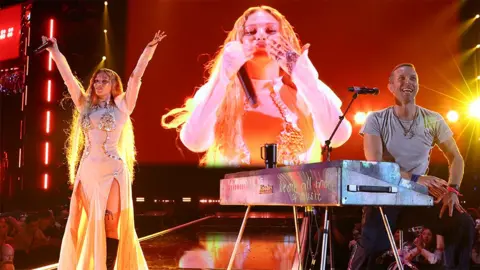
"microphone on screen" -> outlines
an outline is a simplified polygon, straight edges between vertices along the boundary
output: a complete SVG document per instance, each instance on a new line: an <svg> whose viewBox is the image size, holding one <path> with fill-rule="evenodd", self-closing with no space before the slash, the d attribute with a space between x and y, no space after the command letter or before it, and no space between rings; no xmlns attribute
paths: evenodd
<svg viewBox="0 0 480 270"><path fill-rule="evenodd" d="M239 79L240 83L241 83L248 101L249 103L252 107L256 107L258 105L257 102L257 97L254 88L246 70L245 65L243 65L239 70L237 74L237 76Z"/></svg>
<svg viewBox="0 0 480 270"><path fill-rule="evenodd" d="M358 94L365 94L378 95L379 93L379 89L377 88L371 88L363 86L353 86L348 88L348 91L357 93Z"/></svg>

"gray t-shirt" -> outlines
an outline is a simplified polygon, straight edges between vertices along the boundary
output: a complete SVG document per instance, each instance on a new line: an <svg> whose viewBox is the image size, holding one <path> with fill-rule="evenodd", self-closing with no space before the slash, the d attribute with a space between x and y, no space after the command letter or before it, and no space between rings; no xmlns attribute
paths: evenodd
<svg viewBox="0 0 480 270"><path fill-rule="evenodd" d="M360 131L360 135L368 134L380 136L383 144L383 161L398 163L402 170L415 174L421 175L426 174L429 164L430 153L434 145L442 143L454 135L443 118L439 113L418 106L418 115L416 119L411 121L407 121L401 120L395 116L393 106L382 110L370 113ZM405 137L405 128L408 131L413 122L413 126L409 132Z"/></svg>

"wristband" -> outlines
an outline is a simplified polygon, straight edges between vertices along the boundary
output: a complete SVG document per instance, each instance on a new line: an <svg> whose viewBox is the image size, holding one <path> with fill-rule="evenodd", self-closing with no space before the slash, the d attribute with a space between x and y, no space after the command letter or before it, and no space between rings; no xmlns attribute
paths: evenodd
<svg viewBox="0 0 480 270"><path fill-rule="evenodd" d="M412 174L411 181L415 182L415 184L418 180L420 176L421 175Z"/></svg>
<svg viewBox="0 0 480 270"><path fill-rule="evenodd" d="M456 194L458 196L463 196L458 190L450 186L448 187L447 188L447 192L451 192Z"/></svg>

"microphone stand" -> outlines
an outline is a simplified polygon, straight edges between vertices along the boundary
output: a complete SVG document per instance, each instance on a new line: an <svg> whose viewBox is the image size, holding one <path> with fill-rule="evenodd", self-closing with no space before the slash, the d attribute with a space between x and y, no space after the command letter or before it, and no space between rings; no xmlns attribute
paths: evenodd
<svg viewBox="0 0 480 270"><path fill-rule="evenodd" d="M319 269L324 270L326 266L327 242L328 241L330 253L329 259L330 263L330 269L334 270L335 268L334 262L333 251L332 239L330 231L331 223L328 216L329 208L326 206L323 220L324 218L322 245L321 264ZM332 140L340 125L344 119L352 104L354 100L358 97L358 93L356 91L352 97L343 115L339 116L339 120L329 139L325 141L325 145L322 149L322 156L325 155L325 159L327 162L331 161L330 159L332 148L330 145Z"/></svg>
<svg viewBox="0 0 480 270"><path fill-rule="evenodd" d="M343 115L339 116L339 120L334 130L328 140L325 141L325 144L323 148L322 149L322 155L326 154L326 158L323 160L330 161L330 157L332 151L332 147L330 147L331 141L333 138L343 120L344 120L345 116L349 110L354 100L358 97L358 93L354 93Z"/></svg>

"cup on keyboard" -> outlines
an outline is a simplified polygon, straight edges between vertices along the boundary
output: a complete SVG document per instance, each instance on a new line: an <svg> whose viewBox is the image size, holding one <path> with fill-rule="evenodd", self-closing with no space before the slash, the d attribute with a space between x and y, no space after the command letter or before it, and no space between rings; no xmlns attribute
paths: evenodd
<svg viewBox="0 0 480 270"><path fill-rule="evenodd" d="M275 168L277 164L277 144L265 144L265 145L261 147L261 157L265 162L266 169L267 168Z"/></svg>

